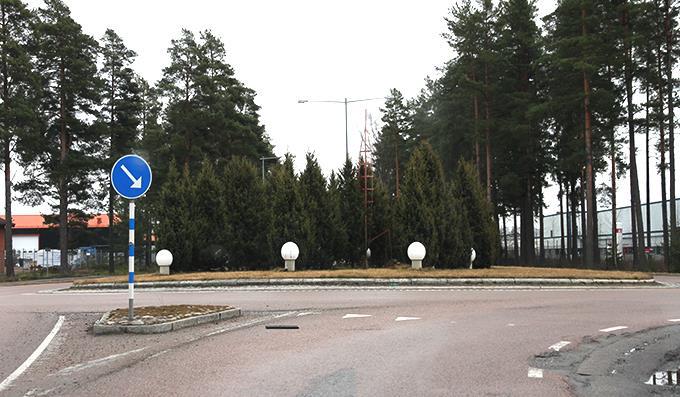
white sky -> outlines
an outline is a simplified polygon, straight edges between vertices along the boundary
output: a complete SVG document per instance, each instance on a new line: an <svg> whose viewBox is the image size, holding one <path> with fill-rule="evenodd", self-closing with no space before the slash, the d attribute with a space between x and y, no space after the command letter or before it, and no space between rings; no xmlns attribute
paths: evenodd
<svg viewBox="0 0 680 397"><path fill-rule="evenodd" d="M197 31L209 28L224 41L230 63L239 79L257 92L256 102L261 106L261 119L279 156L289 151L297 157L296 168L302 169L306 151L314 151L326 173L341 166L345 156L344 111L342 104L297 104L298 99L327 100L359 99L386 96L392 87L400 89L406 97L415 97L423 86L425 76L437 76L436 68L453 56L441 34L447 29L444 19L454 0L405 1L401 0L352 0L338 1L290 0L211 1L147 0L65 0L75 20L82 25L85 32L99 39L107 28L113 28L138 55L133 68L148 80L157 81L168 62L167 50L171 39L179 37L181 27ZM357 159L364 123L364 109L378 122L382 101L349 105L349 134L350 156ZM628 204L627 180L620 180L619 205ZM554 1L540 0L538 4L540 16L552 11ZM17 202L14 213L36 213L46 208L28 208ZM640 164L641 185L644 186L644 164ZM29 0L30 7L43 4L38 0ZM554 212L557 207L554 202L545 213ZM548 190L546 197L554 196L557 191ZM653 199L660 199L657 185Z"/></svg>

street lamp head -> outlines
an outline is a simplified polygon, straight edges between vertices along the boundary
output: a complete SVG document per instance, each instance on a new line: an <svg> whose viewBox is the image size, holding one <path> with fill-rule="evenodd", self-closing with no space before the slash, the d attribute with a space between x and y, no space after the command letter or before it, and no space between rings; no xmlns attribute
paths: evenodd
<svg viewBox="0 0 680 397"><path fill-rule="evenodd" d="M413 261L421 261L425 258L426 252L425 246L421 243L416 241L409 245L407 249L407 254L409 258Z"/></svg>

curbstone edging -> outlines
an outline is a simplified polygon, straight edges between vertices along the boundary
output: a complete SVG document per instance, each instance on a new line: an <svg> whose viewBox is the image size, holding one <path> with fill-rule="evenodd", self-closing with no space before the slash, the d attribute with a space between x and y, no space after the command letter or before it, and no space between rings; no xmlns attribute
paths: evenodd
<svg viewBox="0 0 680 397"><path fill-rule="evenodd" d="M373 279L363 278L289 278L275 279L237 279L225 280L137 282L134 287L143 289L162 288L201 288L224 287L273 286L382 286L390 287L411 286L489 286L631 286L650 286L661 285L653 279L588 279L580 278L576 279L564 278L392 278L377 278ZM97 284L74 284L68 289L77 290L122 289L128 288L126 283L101 283Z"/></svg>
<svg viewBox="0 0 680 397"><path fill-rule="evenodd" d="M96 321L93 327L94 335L129 333L140 334L149 334L164 333L201 324L229 319L240 316L242 312L238 307L218 312L195 316L158 324L134 324L130 325L112 324L105 324L111 312L105 313L100 319Z"/></svg>

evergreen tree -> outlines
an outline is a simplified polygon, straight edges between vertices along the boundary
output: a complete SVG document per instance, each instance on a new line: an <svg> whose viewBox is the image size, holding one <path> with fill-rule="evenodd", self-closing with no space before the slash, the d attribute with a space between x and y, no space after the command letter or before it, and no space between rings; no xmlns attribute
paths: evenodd
<svg viewBox="0 0 680 397"><path fill-rule="evenodd" d="M369 247L371 251L370 263L372 267L381 267L386 265L390 260L394 259L392 248L392 242L394 241L393 206L394 201L390 196L386 187L379 179L374 181L373 202L370 206L368 211L368 225Z"/></svg>
<svg viewBox="0 0 680 397"><path fill-rule="evenodd" d="M210 160L223 163L232 156L244 156L252 158L271 154L271 147L263 128L259 122L258 107L254 102L255 92L245 86L235 78L233 69L226 61L226 53L223 43L209 31L202 32L198 40L192 32L184 29L180 38L173 41L168 51L171 59L170 65L163 70L163 77L159 84L162 94L169 101L165 112L167 139L170 143L171 153L180 163L193 167L205 157Z"/></svg>
<svg viewBox="0 0 680 397"><path fill-rule="evenodd" d="M442 211L447 195L447 189L440 161L429 144L423 143L416 148L409 159L405 174L400 196L397 202L398 212L399 246L398 250L400 258L404 259L408 245L414 241L418 241L425 245L427 252L426 262L436 266L441 263L440 257L441 229L440 224Z"/></svg>
<svg viewBox="0 0 680 397"><path fill-rule="evenodd" d="M345 235L343 239L344 244L338 252L339 256L337 258L353 265L359 264L364 257L364 202L360 189L360 184L357 177L358 171L349 160L346 160L343 168L338 178L338 202L339 218L342 224L341 228Z"/></svg>
<svg viewBox="0 0 680 397"><path fill-rule="evenodd" d="M306 157L306 166L299 178L300 192L305 214L302 227L303 236L299 245L300 251L300 262L305 266L313 268L329 267L334 259L328 243L331 238L332 225L329 213L331 207L325 178L322 173L318 162L313 154L308 153Z"/></svg>
<svg viewBox="0 0 680 397"><path fill-rule="evenodd" d="M342 181L340 176L334 172L332 172L327 185L327 199L328 209L326 215L327 221L324 226L327 228L323 244L328 254L328 261L332 263L343 262L353 264L350 260L352 254L356 251L356 247L350 247L345 220L341 216L341 204L342 196L341 185ZM363 240L360 246L363 247ZM359 251L364 251L360 247Z"/></svg>
<svg viewBox="0 0 680 397"><path fill-rule="evenodd" d="M221 209L224 219L224 232L222 236L222 241L226 251L227 267L231 269L263 269L271 258L271 243L268 239L271 235L271 216L270 207L265 196L264 184L254 164L243 157L235 157L226 163L223 176L224 190L223 205Z"/></svg>
<svg viewBox="0 0 680 397"><path fill-rule="evenodd" d="M4 171L5 223L4 233L5 265L6 275L9 279L14 277L14 263L12 239L12 194L11 163L16 156L12 147L21 142L22 138L27 132L37 128L37 102L34 94L37 90L38 81L32 62L31 36L35 19L32 13L21 0L0 0L0 80L2 84L0 92L0 138L2 145Z"/></svg>
<svg viewBox="0 0 680 397"><path fill-rule="evenodd" d="M68 260L68 233L69 205L76 203L82 205L93 198L92 186L95 182L97 169L101 155L101 136L87 122L87 117L98 117L95 106L100 98L101 86L96 67L97 43L93 38L83 33L80 25L73 20L66 5L61 0L46 0L45 7L38 10L40 18L35 31L38 48L37 55L37 68L41 74L41 112L43 128L27 140L25 158L31 160L27 167L27 180L16 187L25 193L24 200L31 204L38 204L46 198L53 206L58 208L59 240L62 271L70 271Z"/></svg>
<svg viewBox="0 0 680 397"><path fill-rule="evenodd" d="M483 189L476 175L473 164L465 161L460 161L457 171L457 177L454 183L455 198L459 199L465 215L463 223L469 231L472 239L471 243L477 254L475 263L475 267L489 267L495 264L498 249L500 245L497 227L490 204L486 199Z"/></svg>
<svg viewBox="0 0 680 397"><path fill-rule="evenodd" d="M477 246L473 239L474 229L471 229L469 213L465 204L466 197L460 197L460 192L455 183L449 183L446 187L446 196L439 213L440 215L438 220L440 244L440 258L438 267L446 268L465 267L469 266L471 248ZM473 172L470 175L474 180L475 185L479 188L477 192L481 193L481 188L476 172L472 165L469 171ZM478 260L475 263L476 267L485 267L485 263ZM479 206L489 206L482 193L481 197L483 201Z"/></svg>
<svg viewBox="0 0 680 397"><path fill-rule="evenodd" d="M271 170L267 185L267 197L272 214L272 225L271 229L272 255L270 261L273 266L281 263L280 249L286 242L291 241L300 244L303 237L302 231L304 218L304 213L298 181L293 168L293 156L287 153L282 164L274 166Z"/></svg>
<svg viewBox="0 0 680 397"><path fill-rule="evenodd" d="M411 149L417 140L412 125L412 116L411 111L402 94L396 89L392 89L385 102L385 108L380 110L383 112L382 122L384 123L378 135L374 148L374 163L376 174L397 198L399 195L399 186L402 178L400 172L409 156Z"/></svg>
<svg viewBox="0 0 680 397"><path fill-rule="evenodd" d="M126 48L121 38L112 29L107 29L102 39L102 46L101 53L103 60L103 66L100 76L103 81L102 100L102 110L100 114L101 123L106 126L108 138L108 160L104 165L104 170L109 170L117 159L123 155L128 154L136 144L137 136L137 129L140 122L139 118L142 106L140 95L140 90L131 66L136 56L135 52ZM109 272L114 273L114 241L121 240L123 229L114 236L114 208L116 196L112 183L107 177L103 184L108 184L109 247Z"/></svg>
<svg viewBox="0 0 680 397"><path fill-rule="evenodd" d="M192 203L191 210L191 218L195 224L191 227L196 231L193 235L196 239L193 248L193 269L212 269L220 267L224 264L224 258L226 254L226 247L218 231L225 229L223 212L225 208L223 202L226 198L224 191L224 184L216 174L210 161L204 161L198 174L193 181L194 185L194 195L191 199Z"/></svg>
<svg viewBox="0 0 680 397"><path fill-rule="evenodd" d="M169 249L173 255L173 271L182 272L194 270L194 246L197 241L192 215L192 208L195 191L191 178L187 169L181 175L175 163L171 161L166 180L162 186L159 197L158 214L158 222L156 229L158 240L157 249Z"/></svg>

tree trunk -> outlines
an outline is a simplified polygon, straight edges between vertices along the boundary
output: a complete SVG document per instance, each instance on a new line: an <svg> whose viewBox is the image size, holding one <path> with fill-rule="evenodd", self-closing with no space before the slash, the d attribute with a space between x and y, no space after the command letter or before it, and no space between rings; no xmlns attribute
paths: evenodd
<svg viewBox="0 0 680 397"><path fill-rule="evenodd" d="M488 64L485 64L485 118L486 121L485 126L485 137L486 171L486 187L487 199L489 203L492 203L492 161L490 133L490 95L488 85Z"/></svg>
<svg viewBox="0 0 680 397"><path fill-rule="evenodd" d="M594 265L595 258L593 245L595 229L595 207L593 186L594 186L593 164L592 141L591 113L590 106L590 80L585 70L583 70L583 86L584 98L583 102L584 110L584 138L586 158L585 170L586 176L586 181L585 185L586 189L587 215L586 213L586 239L589 243L585 246L585 262L590 266ZM586 11L585 6L582 6L581 13L582 35L585 39L587 32L585 21L586 17Z"/></svg>
<svg viewBox="0 0 680 397"><path fill-rule="evenodd" d="M646 247L651 248L651 216L650 183L650 88L648 83L645 83L646 100L645 107L645 135L646 145L645 143L646 151L646 219L647 241Z"/></svg>
<svg viewBox="0 0 680 397"><path fill-rule="evenodd" d="M5 236L5 264L6 276L10 279L15 277L14 268L14 263L12 237L12 199L11 190L12 186L11 175L11 140L9 136L5 138L4 145L4 163L5 193Z"/></svg>
<svg viewBox="0 0 680 397"><path fill-rule="evenodd" d="M676 232L677 224L675 181L675 165L674 142L674 88L672 72L673 64L673 29L671 25L670 6L670 0L665 0L664 30L666 39L666 76L668 103L668 140L669 162L669 178L670 200L670 240L671 244L675 241L674 237Z"/></svg>
<svg viewBox="0 0 680 397"><path fill-rule="evenodd" d="M521 252L521 258L524 264L530 265L534 263L535 255L534 243L533 204L533 195L531 181L527 179L520 216Z"/></svg>
<svg viewBox="0 0 680 397"><path fill-rule="evenodd" d="M559 180L559 191L558 196L560 207L560 247L559 256L561 265L565 259L565 237L564 216L564 212L563 197L564 199L563 183Z"/></svg>
<svg viewBox="0 0 680 397"><path fill-rule="evenodd" d="M69 273L70 269L68 261L68 190L67 179L64 174L69 147L68 137L66 129L65 110L65 103L66 99L63 91L63 87L65 79L65 68L62 60L60 67L60 80L61 84L60 105L60 165L61 171L58 180L59 208L59 238L60 260L60 267L63 273Z"/></svg>
<svg viewBox="0 0 680 397"><path fill-rule="evenodd" d="M504 251L504 257L507 261L508 257L508 250L507 235L506 220L506 216L504 213L502 217L503 225L503 231Z"/></svg>
<svg viewBox="0 0 680 397"><path fill-rule="evenodd" d="M611 196L612 202L611 215L612 245L611 243L612 255L612 264L614 269L617 269L618 265L617 260L618 262L617 232L617 216L616 211L617 207L616 202L616 155L615 136L614 131L612 131L611 152Z"/></svg>
<svg viewBox="0 0 680 397"><path fill-rule="evenodd" d="M543 202L543 193L541 188L539 195L539 255L539 264L544 266L545 262L545 248L544 229L544 225Z"/></svg>
<svg viewBox="0 0 680 397"><path fill-rule="evenodd" d="M586 231L587 225L587 219L585 197L585 188L584 183L582 178L581 184L581 188L579 193L580 197L581 213L581 238L582 246L581 261L582 265L586 266L590 266L592 264L590 262L586 262L585 257L585 253L589 245L590 247L590 241L587 237Z"/></svg>
<svg viewBox="0 0 680 397"><path fill-rule="evenodd" d="M664 117L664 105L662 79L662 58L660 45L657 49L658 57L658 76L659 120L659 152L660 156L659 171L661 175L662 211L663 249L664 257L663 264L663 271L668 271L669 257L669 243L667 203L666 184L666 160L665 155L666 149Z"/></svg>
<svg viewBox="0 0 680 397"><path fill-rule="evenodd" d="M578 196L578 192L576 190L576 183L572 181L571 186L570 198L571 214L571 260L573 265L576 265L577 261L580 259L579 254L578 243L579 229L577 217L578 205L579 200Z"/></svg>
<svg viewBox="0 0 680 397"><path fill-rule="evenodd" d="M513 246L514 254L515 264L518 264L519 260L519 244L518 240L517 219L517 211L515 208L513 215L513 228L514 248Z"/></svg>
<svg viewBox="0 0 680 397"><path fill-rule="evenodd" d="M5 272L8 279L15 278L12 238L12 208L11 191L12 187L11 180L11 135L9 130L10 126L5 125L6 131L4 131L4 156L5 190L5 242L4 246L5 250ZM2 99L5 107L7 110L9 97L9 83L7 54L2 54ZM6 37L8 35L7 26L6 3L0 3L0 16L2 23L2 29Z"/></svg>
<svg viewBox="0 0 680 397"><path fill-rule="evenodd" d="M627 104L627 118L629 142L629 158L630 164L629 175L630 182L631 222L631 227L633 246L633 268L637 270L645 262L644 249L644 229L642 214L636 154L635 135L634 108L633 102L632 47L631 43L629 9L630 2L626 1L625 7L623 12L622 21L624 29L625 74L625 81Z"/></svg>

